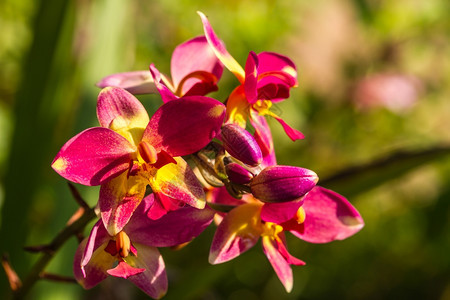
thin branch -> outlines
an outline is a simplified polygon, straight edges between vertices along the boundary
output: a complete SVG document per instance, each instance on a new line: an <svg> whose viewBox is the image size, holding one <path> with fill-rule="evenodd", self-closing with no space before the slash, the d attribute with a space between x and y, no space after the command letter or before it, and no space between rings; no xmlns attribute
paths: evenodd
<svg viewBox="0 0 450 300"><path fill-rule="evenodd" d="M76 279L75 278L70 276L66 276L55 274L43 272L39 274L39 277L42 279L59 282L72 283L77 283Z"/></svg>
<svg viewBox="0 0 450 300"><path fill-rule="evenodd" d="M71 193L75 200L80 206L86 210L90 208L89 206L81 196L79 192L74 185L70 182L68 182L68 185L70 189Z"/></svg>
<svg viewBox="0 0 450 300"><path fill-rule="evenodd" d="M95 213L94 208L90 208L83 211L83 213L78 219L73 221L70 225L68 224L48 245L49 252L42 253L42 255L33 267L25 279L24 279L22 287L14 291L13 295L13 299L23 299L37 281L41 278L43 271L59 249L69 238L77 234L82 231L87 224L96 217Z"/></svg>

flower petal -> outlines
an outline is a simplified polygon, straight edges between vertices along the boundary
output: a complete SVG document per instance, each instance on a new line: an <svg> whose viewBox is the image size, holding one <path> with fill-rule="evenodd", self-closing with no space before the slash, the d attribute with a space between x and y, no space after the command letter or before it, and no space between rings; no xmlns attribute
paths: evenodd
<svg viewBox="0 0 450 300"><path fill-rule="evenodd" d="M247 203L239 206L230 211L224 218L216 230L212 243L209 256L209 262L212 264L222 263L230 260L238 256L242 253L248 250L254 246L258 240L263 230L261 223L260 215L261 205L254 203Z"/></svg>
<svg viewBox="0 0 450 300"><path fill-rule="evenodd" d="M204 95L212 91L217 90L216 83L221 76L223 71L223 66L217 58L212 49L209 45L205 36L200 36L185 42L176 47L172 55L171 64L171 73L174 86L180 91L179 97L188 94L191 89L195 88L196 91L204 91L201 93L196 93L196 95ZM196 73L199 71L203 71L212 75L217 80L211 84L196 77L191 77L190 74ZM180 90L180 84L187 77L191 78L184 82Z"/></svg>
<svg viewBox="0 0 450 300"><path fill-rule="evenodd" d="M292 222L288 224L290 226L284 226L285 230L289 230L295 235L308 242L315 243L326 243L335 240L342 240L352 235L361 230L364 225L363 219L355 208L342 196L332 191L321 187L317 186L305 196L303 205L306 215L304 223L300 225Z"/></svg>
<svg viewBox="0 0 450 300"><path fill-rule="evenodd" d="M202 186L188 164L180 157L175 157L176 164L172 163L168 164L157 170L154 176L150 177L150 185L154 193L161 193L166 196L185 203L196 208L201 209L205 207L205 194Z"/></svg>
<svg viewBox="0 0 450 300"><path fill-rule="evenodd" d="M175 101L168 102L161 106L155 113L151 119L144 133L143 139L149 142L157 151L164 150L174 157L191 154L201 149L205 146L219 133L225 114L225 106L217 100L202 96L188 96Z"/></svg>
<svg viewBox="0 0 450 300"><path fill-rule="evenodd" d="M259 62L258 71L259 74L263 74L267 72L271 72L278 71L284 73L283 77L288 84L292 87L297 86L297 73L295 65L289 58L280 54L271 52L260 52L257 56Z"/></svg>
<svg viewBox="0 0 450 300"><path fill-rule="evenodd" d="M217 36L213 30L207 18L203 13L198 11L197 13L200 15L202 21L205 34L209 44L212 48L214 52L217 57L225 66L229 70L236 76L241 83L244 83L245 73L241 66L237 62L228 52L225 47L223 43Z"/></svg>
<svg viewBox="0 0 450 300"><path fill-rule="evenodd" d="M107 272L109 275L122 278L127 279L132 276L139 274L145 271L145 269L141 268L136 268L129 265L124 261L119 261L118 265L115 267L111 269L107 270Z"/></svg>
<svg viewBox="0 0 450 300"><path fill-rule="evenodd" d="M166 103L167 102L178 99L178 96L175 95L173 90L166 85L161 82L161 74L157 68L155 67L153 63L149 66L150 72L151 74L156 86L162 98L162 101Z"/></svg>
<svg viewBox="0 0 450 300"><path fill-rule="evenodd" d="M245 95L243 84L234 89L228 98L226 105L227 121L228 122L236 124L244 128L246 127L247 118L249 117L249 111L250 106Z"/></svg>
<svg viewBox="0 0 450 300"><path fill-rule="evenodd" d="M151 247L136 243L135 245L137 252L137 256L132 256L130 255L124 259L132 267L145 269L145 271L141 273L129 277L127 278L149 296L155 299L160 299L166 294L168 286L167 276L163 259L157 248Z"/></svg>
<svg viewBox="0 0 450 300"><path fill-rule="evenodd" d="M157 193L153 193L146 197L146 198L151 196L154 197L154 202L147 214L147 217L151 219L152 220L156 220L167 214L170 211L174 211L181 208L185 206L185 203L175 199L169 197L159 192Z"/></svg>
<svg viewBox="0 0 450 300"><path fill-rule="evenodd" d="M144 197L147 183L140 176L128 176L128 174L124 172L124 173L101 186L98 204L103 222L110 235L114 236L119 233L128 222L133 214L133 213Z"/></svg>
<svg viewBox="0 0 450 300"><path fill-rule="evenodd" d="M258 81L258 58L256 54L252 50L248 56L245 67L245 79L244 86L246 98L249 103L255 103L258 99L258 93L257 89Z"/></svg>
<svg viewBox="0 0 450 300"><path fill-rule="evenodd" d="M120 134L129 140L133 144L137 146L142 139L142 135L149 121L149 117L144 107L138 99L124 89L113 87L107 87L102 90L98 96L97 109L97 114L99 122L102 127L109 128Z"/></svg>
<svg viewBox="0 0 450 300"><path fill-rule="evenodd" d="M281 203L265 203L262 208L261 213L261 218L263 221L270 222L277 224L280 224L289 220L293 218L297 213L298 209L302 206L303 202L303 197L300 200Z"/></svg>
<svg viewBox="0 0 450 300"><path fill-rule="evenodd" d="M277 164L271 131L264 116L259 115L255 110L251 110L250 121L252 125L255 129L254 137L261 149L263 156L263 160L261 166L265 167Z"/></svg>
<svg viewBox="0 0 450 300"><path fill-rule="evenodd" d="M131 240L138 243L150 246L161 247L169 247L181 244L190 241L201 233L212 222L214 215L214 211L209 208L201 209L197 209L190 207L182 207L177 210L169 212L162 217L156 220L151 220L147 215L148 211L144 211L140 206L136 211L131 222L125 227L125 231L129 234Z"/></svg>
<svg viewBox="0 0 450 300"><path fill-rule="evenodd" d="M263 250L265 254L275 271L278 277L282 283L288 293L292 290L293 284L293 277L292 270L290 266L291 262L291 256L287 258L283 255L283 251L287 253L287 250L282 242L275 239L269 236L263 236L262 240ZM299 266L305 263L295 258L292 260Z"/></svg>
<svg viewBox="0 0 450 300"><path fill-rule="evenodd" d="M52 168L60 175L68 180L85 185L101 185L129 168L130 162L135 149L131 143L124 137L109 129L100 127L93 127L85 130L72 138L64 145L56 156L52 163Z"/></svg>
<svg viewBox="0 0 450 300"><path fill-rule="evenodd" d="M273 113L270 113L270 116L274 117L282 126L284 130L288 136L292 141L295 141L299 139L303 139L304 137L304 135L299 131L291 127L280 117Z"/></svg>
<svg viewBox="0 0 450 300"><path fill-rule="evenodd" d="M93 252L88 264L84 266L82 271L81 265L81 261L83 253L87 243L88 239L84 239L80 244L77 249L74 260L73 269L74 275L79 284L85 288L85 289L89 289L95 286L107 277L109 275L105 272L112 266L116 259L104 250L107 244L106 242L102 244Z"/></svg>
<svg viewBox="0 0 450 300"><path fill-rule="evenodd" d="M103 88L111 86L114 87L119 87L125 89L133 94L148 94L157 93L158 91L152 78L148 70L141 71L136 71L117 73L104 77L101 81L96 84L98 87Z"/></svg>
<svg viewBox="0 0 450 300"><path fill-rule="evenodd" d="M105 228L99 219L93 227L88 238L83 251L79 266L83 270L84 266L86 266L92 257L93 254L102 244L107 243L110 237Z"/></svg>

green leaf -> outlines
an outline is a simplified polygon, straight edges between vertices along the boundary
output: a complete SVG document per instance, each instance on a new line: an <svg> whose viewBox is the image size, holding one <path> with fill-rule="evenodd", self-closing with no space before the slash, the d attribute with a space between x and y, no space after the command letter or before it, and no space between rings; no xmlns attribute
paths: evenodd
<svg viewBox="0 0 450 300"><path fill-rule="evenodd" d="M419 151L407 151L403 150L387 156L362 165L349 167L319 182L320 185L334 190L341 193L347 197L351 197L361 193L404 175L413 170L421 166L443 159L450 154L450 146L439 146L437 147Z"/></svg>

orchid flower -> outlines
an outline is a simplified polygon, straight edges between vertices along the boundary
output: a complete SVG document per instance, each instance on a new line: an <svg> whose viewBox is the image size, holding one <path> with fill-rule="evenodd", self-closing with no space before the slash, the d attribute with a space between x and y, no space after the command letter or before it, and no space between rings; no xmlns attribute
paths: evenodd
<svg viewBox="0 0 450 300"><path fill-rule="evenodd" d="M171 78L163 75L161 77L163 84L177 97L197 95L202 96L217 90L217 83L221 76L223 71L223 67L208 44L207 39L203 36L199 36L178 45L175 49L172 55L171 62ZM97 85L102 88L109 86L114 86L123 88L134 94L140 94L157 93L156 83L147 69L143 71L138 71L118 73L110 75L102 79Z"/></svg>
<svg viewBox="0 0 450 300"><path fill-rule="evenodd" d="M130 280L134 284L151 297L159 299L166 293L168 283L163 259L156 247L170 247L188 242L201 233L211 222L214 214L212 210L207 208L201 210L190 207L186 207L169 213L157 220L151 220L148 216L154 203L154 197L151 193L140 204L126 226L120 232L113 236L109 234L100 219L94 226L89 236L79 246L76 252L73 267L76 280L85 288L89 289L95 286L110 275Z"/></svg>
<svg viewBox="0 0 450 300"><path fill-rule="evenodd" d="M154 207L160 207L159 211L155 208L153 218L158 218L167 211L175 209L184 203L200 209L205 207L204 191L190 167L181 156L192 154L205 146L219 133L225 114L225 106L214 99L202 96L191 96L183 97L183 101L172 101L161 106L150 119L144 107L132 94L120 88L108 87L100 92L97 105L97 115L101 127L90 128L80 133L68 141L59 152L52 163L52 168L67 180L86 185L100 185L99 207L104 224L111 236L118 234L126 224L144 196L149 184L157 199Z"/></svg>
<svg viewBox="0 0 450 300"><path fill-rule="evenodd" d="M227 101L227 117L229 122L235 123L245 128L247 119L254 124L253 111L260 115L267 115L276 119L282 126L287 134L293 141L304 138L302 133L292 128L280 117L270 110L273 103L281 101L289 97L290 88L297 86L297 73L295 65L290 59L282 55L271 52L263 52L258 54L250 52L244 69L239 64L228 52L222 42L217 36L213 30L206 16L202 13L198 12L202 20L205 34L208 41L215 54L225 67L233 73L239 81L240 85L232 91Z"/></svg>
<svg viewBox="0 0 450 300"><path fill-rule="evenodd" d="M219 225L214 236L210 251L209 260L211 264L223 263L236 257L253 247L261 237L264 252L287 292L292 291L293 277L290 265L304 265L305 263L289 254L283 232L288 231L304 241L314 243L325 243L346 238L358 232L364 225L362 218L355 208L342 196L330 190L317 186L299 200L281 203L264 203L249 195L245 199L247 203L235 207L225 216Z"/></svg>

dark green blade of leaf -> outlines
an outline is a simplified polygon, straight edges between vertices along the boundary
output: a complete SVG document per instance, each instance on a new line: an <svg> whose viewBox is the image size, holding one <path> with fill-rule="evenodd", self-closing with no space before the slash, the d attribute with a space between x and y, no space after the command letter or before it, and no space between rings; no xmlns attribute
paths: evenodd
<svg viewBox="0 0 450 300"><path fill-rule="evenodd" d="M399 151L395 153L368 163L363 165L355 166L343 170L319 182L320 185L334 190L341 193L347 197L351 197L378 186L389 181L397 178L423 165L441 160L450 155L450 146L439 146L437 147L419 151Z"/></svg>

